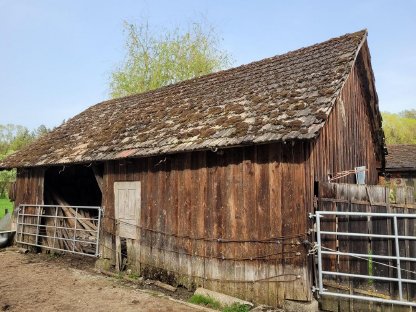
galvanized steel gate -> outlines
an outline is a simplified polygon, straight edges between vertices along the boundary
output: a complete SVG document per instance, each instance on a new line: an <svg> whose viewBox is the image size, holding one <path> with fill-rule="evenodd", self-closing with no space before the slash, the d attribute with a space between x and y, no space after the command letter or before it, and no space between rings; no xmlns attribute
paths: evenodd
<svg viewBox="0 0 416 312"><path fill-rule="evenodd" d="M316 267L314 291L320 296L331 296L335 301L322 300L328 309L338 305L344 309L350 310L355 308L355 304L359 304L364 309L372 309L371 302L402 305L416 307L416 205L413 188L407 187L393 187L330 183L319 183L316 211L311 216L314 220L315 242L310 252L314 254Z"/></svg>
<svg viewBox="0 0 416 312"><path fill-rule="evenodd" d="M16 242L22 244L55 250L96 257L99 257L99 242L102 208L97 206L71 206L49 205L19 205L17 212L17 217Z"/></svg>
<svg viewBox="0 0 416 312"><path fill-rule="evenodd" d="M416 258L406 257L400 254L400 240L411 240L416 241L416 235L409 236L399 235L398 219L416 219L416 214L380 213L348 212L320 211L316 211L314 216L316 219L316 232L317 242L316 246L317 254L318 276L318 284L316 288L320 295L324 295L347 298L365 300L384 303L412 306L416 307L416 302L407 301L403 296L403 284L407 283L416 284L416 274L414 279L402 278L402 271L409 271L401 267L401 263L405 261L416 262ZM391 281L397 283L397 287L399 295L397 300L350 294L328 291L323 285L324 276L337 276L362 279L372 280ZM393 227L393 235L356 232L331 231L321 230L321 223L322 219L329 216L345 216L366 217L370 220L375 217L391 219ZM395 271L396 277L376 276L373 274L352 274L348 272L337 272L325 270L322 264L324 255L330 255L340 257L349 257L367 260L377 264L377 260L393 260L395 265L391 266ZM373 252L361 253L357 253L341 251L326 247L322 242L322 236L331 236L334 238L341 236L346 237L367 237L391 240L394 246L394 255L388 255L374 254ZM384 262L379 264L387 265ZM410 273L416 273L411 271Z"/></svg>

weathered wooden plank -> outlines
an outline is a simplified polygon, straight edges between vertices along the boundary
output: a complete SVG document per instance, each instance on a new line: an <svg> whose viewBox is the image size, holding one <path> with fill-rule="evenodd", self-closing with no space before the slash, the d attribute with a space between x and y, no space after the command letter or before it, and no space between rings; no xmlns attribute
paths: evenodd
<svg viewBox="0 0 416 312"><path fill-rule="evenodd" d="M194 280L196 287L204 287L205 279L204 281L205 257L205 241L201 239L205 238L204 230L205 226L205 219L204 217L206 209L207 176L206 161L206 152L200 152L192 158L193 182L195 190L193 206L192 225L193 223L193 236L199 239L194 240L193 251L197 256L193 260L193 268L192 275L197 276L201 277Z"/></svg>
<svg viewBox="0 0 416 312"><path fill-rule="evenodd" d="M247 147L245 150L243 165L243 179L244 191L243 198L244 214L246 228L246 232L242 239L246 240L248 239L253 240L256 238L255 233L255 226L254 209L256 206L255 195L254 172L254 166L253 162L255 152L254 147ZM254 299L254 283L250 282L256 280L256 273L257 265L254 264L252 259L245 262L245 278L246 282L245 299L252 302ZM244 254L247 258L255 256L255 251L252 243L245 243Z"/></svg>
<svg viewBox="0 0 416 312"><path fill-rule="evenodd" d="M256 229L258 233L258 239L261 240L269 239L271 230L270 213L270 209L269 190L270 186L269 167L269 145L257 146L255 166L256 201L257 205L255 223ZM269 257L264 257L270 253L269 246L271 244L261 243L257 245L257 255L262 258L257 260L258 267L257 280L264 280L269 277L269 263L270 265ZM255 284L255 294L257 299L256 302L269 304L269 282L265 281L263 282L259 282Z"/></svg>
<svg viewBox="0 0 416 312"><path fill-rule="evenodd" d="M217 229L218 225L216 223L216 205L218 188L217 187L218 182L216 178L217 172L216 154L210 151L207 154L207 200L207 204L204 216L205 216L205 232L204 234L206 238L210 238L217 237ZM206 278L205 285L207 289L215 290L217 283L213 281L218 275L216 272L217 266L213 267L218 263L212 258L216 256L215 242L207 241L206 244L205 274Z"/></svg>
<svg viewBox="0 0 416 312"><path fill-rule="evenodd" d="M169 161L170 167L170 171L168 180L169 190L168 189L169 207L168 214L166 219L167 221L166 232L172 234L167 237L168 242L167 247L169 249L168 256L167 270L174 272L179 272L179 257L178 253L180 245L179 244L179 240L174 236L178 234L178 227L179 199L178 195L179 185L179 163L181 160L175 156L171 156Z"/></svg>
<svg viewBox="0 0 416 312"><path fill-rule="evenodd" d="M244 203L245 195L246 191L244 181L244 168L245 154L244 150L240 151L237 150L233 152L233 160L235 164L232 168L231 173L233 177L233 183L235 190L234 196L235 213L234 238L238 240L243 240L247 239L247 214L248 216L247 207ZM245 267L246 261L241 260L234 262L235 268L235 274L234 278L239 281L245 281ZM247 256L247 244L243 243L236 243L233 255L237 258L242 258ZM235 288L236 296L240 298L245 298L246 288L244 283L238 282L240 283L235 283Z"/></svg>
<svg viewBox="0 0 416 312"><path fill-rule="evenodd" d="M224 197L225 203L223 212L224 216L223 222L224 226L223 231L223 238L227 240L234 240L238 239L236 236L236 216L238 207L237 206L237 189L238 191L237 181L241 177L235 174L239 172L234 169L239 165L235 163L234 149L230 150L226 150L224 156L225 164L224 188L225 192ZM233 260L225 260L225 270L224 279L231 281L235 280L235 266L236 262ZM222 253L226 259L233 259L238 252L236 253L236 243L228 243L223 245ZM223 291L226 291L229 295L236 296L236 283L233 282L225 282L222 287Z"/></svg>
<svg viewBox="0 0 416 312"><path fill-rule="evenodd" d="M280 238L282 235L282 178L282 166L281 162L282 156L282 149L281 144L272 144L269 149L269 177L270 181L269 194L269 201L270 209L269 207L270 225L270 237L275 238ZM269 249L270 254L274 254L277 256L272 256L271 261L269 261L269 277L277 276L283 273L282 258L283 245L280 240L275 243L271 244ZM269 304L272 306L282 306L284 302L284 294L285 288L283 283L279 282L274 277L269 284Z"/></svg>

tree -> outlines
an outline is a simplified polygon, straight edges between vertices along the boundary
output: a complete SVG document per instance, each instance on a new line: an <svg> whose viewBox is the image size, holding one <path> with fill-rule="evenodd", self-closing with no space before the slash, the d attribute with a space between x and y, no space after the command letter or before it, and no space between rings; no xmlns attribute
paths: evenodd
<svg viewBox="0 0 416 312"><path fill-rule="evenodd" d="M386 139L386 145L397 144L416 144L416 118L410 118L407 116L412 116L412 111L404 111L396 114L385 112L382 113L383 121L383 127ZM413 114L416 112L413 110Z"/></svg>
<svg viewBox="0 0 416 312"><path fill-rule="evenodd" d="M42 125L35 130L30 131L25 127L18 125L8 124L6 125L0 125L0 160L12 153L20 149L28 144L38 137L50 131L46 126ZM16 174L16 170L11 170L7 171L0 171L0 199L6 196L7 189L9 184L15 180Z"/></svg>
<svg viewBox="0 0 416 312"><path fill-rule="evenodd" d="M403 117L407 118L416 119L416 109L412 109L408 110L405 110L399 113L400 116Z"/></svg>
<svg viewBox="0 0 416 312"><path fill-rule="evenodd" d="M110 96L114 98L147 91L184 80L193 78L225 68L231 65L231 60L228 54L219 48L220 39L212 27L204 27L199 23L193 23L189 30L182 32L179 27L171 31L165 30L161 36L150 30L148 23L136 25L125 22L125 31L127 35L125 60L111 73L110 82Z"/></svg>

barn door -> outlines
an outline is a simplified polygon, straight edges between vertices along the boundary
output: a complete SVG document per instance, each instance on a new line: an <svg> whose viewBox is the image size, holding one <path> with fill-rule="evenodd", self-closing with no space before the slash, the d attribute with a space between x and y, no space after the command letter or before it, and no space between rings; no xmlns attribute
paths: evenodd
<svg viewBox="0 0 416 312"><path fill-rule="evenodd" d="M118 225L118 236L123 238L138 239L138 225L140 225L141 205L141 183L138 181L134 182L114 182L115 204L115 215Z"/></svg>

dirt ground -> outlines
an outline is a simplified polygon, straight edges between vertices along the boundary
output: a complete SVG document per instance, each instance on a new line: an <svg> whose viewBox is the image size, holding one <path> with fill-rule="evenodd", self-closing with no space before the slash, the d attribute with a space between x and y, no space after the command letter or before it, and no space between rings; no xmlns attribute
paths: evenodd
<svg viewBox="0 0 416 312"><path fill-rule="evenodd" d="M94 259L84 258L80 259L70 255L56 257L45 254L21 254L12 249L0 251L0 311L131 311L197 311L198 309L170 299L162 294L154 291L140 289L136 285L102 275L93 271Z"/></svg>

